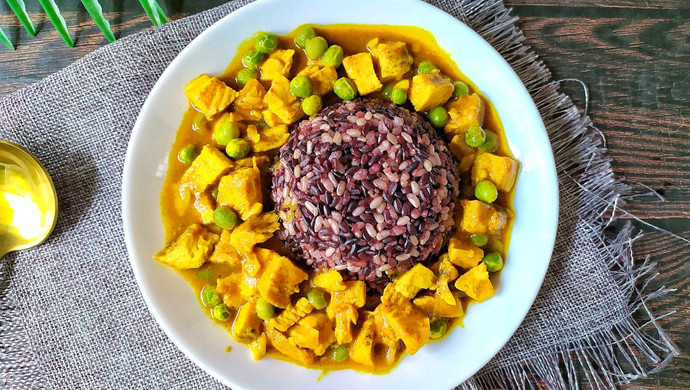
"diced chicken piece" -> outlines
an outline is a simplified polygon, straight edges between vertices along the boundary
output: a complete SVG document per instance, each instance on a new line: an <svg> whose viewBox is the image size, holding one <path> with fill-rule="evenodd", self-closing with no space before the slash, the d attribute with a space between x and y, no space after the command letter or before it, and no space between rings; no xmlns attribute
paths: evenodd
<svg viewBox="0 0 690 390"><path fill-rule="evenodd" d="M317 65L309 65L297 74L302 75L309 78L312 84L312 93L316 95L322 96L327 94L333 90L333 86L338 77L335 67L329 66L322 67Z"/></svg>
<svg viewBox="0 0 690 390"><path fill-rule="evenodd" d="M266 212L255 216L245 221L234 229L231 233L230 237L230 241L233 247L237 249L239 253L250 253L255 245L266 241L272 237L273 233L280 228L276 212Z"/></svg>
<svg viewBox="0 0 690 390"><path fill-rule="evenodd" d="M376 307L374 311L374 315L376 327L376 336L377 342L382 344L388 347L397 350L398 345L400 340L391 326L383 316L383 309L388 305L381 304Z"/></svg>
<svg viewBox="0 0 690 390"><path fill-rule="evenodd" d="M488 180L495 184L498 190L509 192L514 186L517 175L518 165L516 161L508 157L499 156L489 153L481 153L476 158L472 170L471 176L473 185L476 185L479 181Z"/></svg>
<svg viewBox="0 0 690 390"><path fill-rule="evenodd" d="M437 281L434 287L437 296L441 297L444 301L450 305L454 303L454 298L449 286L449 283L458 278L459 274L458 270L453 265L449 260L449 254L443 254L437 262L432 266L432 270L437 274Z"/></svg>
<svg viewBox="0 0 690 390"><path fill-rule="evenodd" d="M298 326L318 330L318 344L312 349L317 356L321 356L325 353L329 346L336 342L336 340L333 325L330 319L323 313L316 312L318 313L311 313L298 321Z"/></svg>
<svg viewBox="0 0 690 390"><path fill-rule="evenodd" d="M358 92L362 96L379 90L383 87L376 74L373 63L372 56L370 53L358 53L344 58L342 62L344 68L349 78L353 80L357 88Z"/></svg>
<svg viewBox="0 0 690 390"><path fill-rule="evenodd" d="M270 157L263 155L254 155L254 156L242 158L235 161L237 168L250 168L255 167L259 169L260 171L264 171L268 169L271 163Z"/></svg>
<svg viewBox="0 0 690 390"><path fill-rule="evenodd" d="M403 79L405 80L401 80L395 83L393 87L394 89L397 88L402 89L407 92L409 90L410 86L411 83L409 79Z"/></svg>
<svg viewBox="0 0 690 390"><path fill-rule="evenodd" d="M313 351L307 349L303 349L296 346L289 342L288 338L282 333L270 327L267 326L266 333L272 345L281 353L303 365L308 365L312 363L314 359L314 355Z"/></svg>
<svg viewBox="0 0 690 390"><path fill-rule="evenodd" d="M394 305L399 303L403 303L409 301L409 299L397 291L396 287L395 287L394 283L390 283L385 287L383 295L381 297L381 302L385 304L392 304Z"/></svg>
<svg viewBox="0 0 690 390"><path fill-rule="evenodd" d="M416 264L416 265L396 279L394 283L395 289L397 292L410 299L414 297L421 289L429 289L436 281L436 277L430 269L420 264Z"/></svg>
<svg viewBox="0 0 690 390"><path fill-rule="evenodd" d="M226 109L234 100L237 95L236 91L226 85L223 81L216 77L211 77L206 74L202 74L187 84L185 88L185 93L190 102L194 107L205 115L207 119L211 120L218 113Z"/></svg>
<svg viewBox="0 0 690 390"><path fill-rule="evenodd" d="M340 344L350 343L353 339L353 325L356 325L358 320L359 315L356 307L352 305L341 304L334 316L335 328L335 332L336 341Z"/></svg>
<svg viewBox="0 0 690 390"><path fill-rule="evenodd" d="M490 280L486 266L486 264L482 262L458 278L455 283L455 287L459 290L465 293L471 298L481 302L493 296L495 292Z"/></svg>
<svg viewBox="0 0 690 390"><path fill-rule="evenodd" d="M189 189L195 193L204 192L223 175L231 169L235 164L221 151L212 146L207 145L202 148L200 153L187 169L180 179L180 187L183 189Z"/></svg>
<svg viewBox="0 0 690 390"><path fill-rule="evenodd" d="M280 125L283 124L282 120L272 111L268 109L266 109L262 111L262 115L265 122L271 127L275 127Z"/></svg>
<svg viewBox="0 0 690 390"><path fill-rule="evenodd" d="M430 327L430 323L429 319L422 310L418 308L408 301L404 301L396 304L383 304L381 314L385 320L395 333L398 339L401 339L405 345L408 353L411 355L415 354L429 339Z"/></svg>
<svg viewBox="0 0 690 390"><path fill-rule="evenodd" d="M319 287L331 292L344 290L346 287L343 283L343 279L341 274L335 270L330 270L318 273L314 276L313 280L313 284L317 287Z"/></svg>
<svg viewBox="0 0 690 390"><path fill-rule="evenodd" d="M366 302L366 284L362 281L348 281L342 283L346 288L342 290L336 290L332 292L331 305L348 304L353 305L358 308L363 307Z"/></svg>
<svg viewBox="0 0 690 390"><path fill-rule="evenodd" d="M291 124L304 116L301 106L301 100L291 93L288 79L282 76L279 76L274 79L270 88L264 98L264 101L267 105L269 110L273 112L285 124Z"/></svg>
<svg viewBox="0 0 690 390"><path fill-rule="evenodd" d="M251 79L239 92L234 102L236 112L247 113L246 115L250 115L251 111L262 111L266 106L263 100L267 92L262 84L257 79Z"/></svg>
<svg viewBox="0 0 690 390"><path fill-rule="evenodd" d="M374 366L373 356L374 354L374 346L376 326L375 319L372 313L368 311L364 311L362 317L363 320L352 345L351 345L349 354L352 359L357 362L369 366Z"/></svg>
<svg viewBox="0 0 690 390"><path fill-rule="evenodd" d="M289 137L289 134L287 125L279 125L276 127L268 128L263 130L258 133L258 140L254 141L250 139L253 151L258 153L278 148L286 142Z"/></svg>
<svg viewBox="0 0 690 390"><path fill-rule="evenodd" d="M379 77L382 83L391 80L396 80L402 78L410 69L414 58L410 55L404 42L397 41L389 42L379 42L379 38L375 38L367 43L367 47L372 54L377 63L379 71Z"/></svg>
<svg viewBox="0 0 690 390"><path fill-rule="evenodd" d="M452 83L437 73L427 73L417 75L412 78L409 94L409 98L416 111L425 111L432 108L443 105L451 96L454 90Z"/></svg>
<svg viewBox="0 0 690 390"><path fill-rule="evenodd" d="M264 61L260 67L261 73L261 80L266 81L271 81L281 77L288 77L293 61L294 50L290 49L284 50L276 50Z"/></svg>
<svg viewBox="0 0 690 390"><path fill-rule="evenodd" d="M460 134L452 137L452 138L448 146L452 154L459 160L467 156L472 155L475 153L474 149L467 145L464 134Z"/></svg>
<svg viewBox="0 0 690 390"><path fill-rule="evenodd" d="M292 304L288 304L284 311L269 320L269 325L282 332L286 331L304 317L312 312L313 307L309 302L307 298L303 297L296 302L294 306Z"/></svg>
<svg viewBox="0 0 690 390"><path fill-rule="evenodd" d="M218 239L217 235L208 231L206 228L198 224L192 224L174 241L167 244L161 251L154 255L154 259L179 269L191 269L198 268L205 263L211 254Z"/></svg>
<svg viewBox="0 0 690 390"><path fill-rule="evenodd" d="M261 333L261 335L250 343L249 346L253 358L256 362L261 359L266 355L267 345L267 337L265 333Z"/></svg>
<svg viewBox="0 0 690 390"><path fill-rule="evenodd" d="M288 333L289 339L290 342L301 348L309 349L314 350L319 346L319 331L315 329L310 328L298 325L294 325L296 326L291 327Z"/></svg>
<svg viewBox="0 0 690 390"><path fill-rule="evenodd" d="M454 291L452 295L453 300L452 304L447 303L444 299L437 295L423 295L414 299L413 303L423 311L430 319L430 321L434 321L440 318L458 318L463 316L463 308L461 302Z"/></svg>
<svg viewBox="0 0 690 390"><path fill-rule="evenodd" d="M256 300L249 300L241 306L232 325L231 334L236 341L240 343L247 344L256 339L261 333L261 329L263 322L258 316L255 308L256 304Z"/></svg>
<svg viewBox="0 0 690 390"><path fill-rule="evenodd" d="M486 234L484 233L498 234L506 226L507 220L507 214L503 211L498 210L492 205L476 200L461 200L462 212L461 224L462 230L471 234Z"/></svg>
<svg viewBox="0 0 690 390"><path fill-rule="evenodd" d="M444 133L448 139L452 139L456 135L466 133L468 129L474 126L483 125L484 119L484 103L477 93L473 93L461 97L447 104L448 115L449 117L444 129Z"/></svg>
<svg viewBox="0 0 690 390"><path fill-rule="evenodd" d="M238 308L245 302L245 300L241 293L242 273L233 273L226 277L217 279L216 284L216 290L220 293L223 298L223 302L229 307Z"/></svg>
<svg viewBox="0 0 690 390"><path fill-rule="evenodd" d="M241 270L242 258L230 241L231 232L227 230L223 230L213 252L209 258L209 261L216 263L220 263L228 265L231 271L234 272Z"/></svg>
<svg viewBox="0 0 690 390"><path fill-rule="evenodd" d="M482 249L463 239L460 236L456 235L450 238L448 249L448 260L452 263L462 268L468 269L477 265L483 257L484 253Z"/></svg>
<svg viewBox="0 0 690 390"><path fill-rule="evenodd" d="M209 224L213 222L212 215L214 211L214 201L212 197L205 192L195 194L195 200L193 204L195 209L199 212L203 224Z"/></svg>
<svg viewBox="0 0 690 390"><path fill-rule="evenodd" d="M286 308L290 303L290 296L299 291L299 283L307 279L308 275L298 267L293 264L288 258L277 255L268 264L265 271L261 274L257 286L259 293L270 303L279 308Z"/></svg>
<svg viewBox="0 0 690 390"><path fill-rule="evenodd" d="M242 168L233 171L221 178L218 188L218 194L217 199L219 204L231 207L239 213L241 217L245 221L261 212L263 207L262 202L263 199L261 190L260 173L259 169L255 168Z"/></svg>

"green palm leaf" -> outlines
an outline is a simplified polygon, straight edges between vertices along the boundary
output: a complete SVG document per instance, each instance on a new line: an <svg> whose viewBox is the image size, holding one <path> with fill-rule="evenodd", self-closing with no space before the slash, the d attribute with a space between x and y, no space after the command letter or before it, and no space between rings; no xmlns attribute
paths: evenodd
<svg viewBox="0 0 690 390"><path fill-rule="evenodd" d="M156 27L168 22L167 18L164 12L161 7L156 0L139 0L144 10L152 22Z"/></svg>
<svg viewBox="0 0 690 390"><path fill-rule="evenodd" d="M101 6L97 0L81 0L84 6L94 20L97 25L103 33L109 42L114 42L116 38L115 37L111 29L110 25L108 21L105 17Z"/></svg>
<svg viewBox="0 0 690 390"><path fill-rule="evenodd" d="M0 42L1 42L7 47L11 50L15 50L15 48L6 35L3 29L0 26Z"/></svg>
<svg viewBox="0 0 690 390"><path fill-rule="evenodd" d="M60 35L63 39L68 45L68 46L73 47L74 43L69 33L66 23L59 10L54 0L39 0L39 2Z"/></svg>
<svg viewBox="0 0 690 390"><path fill-rule="evenodd" d="M7 0L8 4L24 27L31 36L35 36L36 32L35 28L26 10L24 0Z"/></svg>

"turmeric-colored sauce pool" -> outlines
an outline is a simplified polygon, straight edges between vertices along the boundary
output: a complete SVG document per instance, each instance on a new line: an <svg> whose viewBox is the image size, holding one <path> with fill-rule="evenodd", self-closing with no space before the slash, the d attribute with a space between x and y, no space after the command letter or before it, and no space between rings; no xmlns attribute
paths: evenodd
<svg viewBox="0 0 690 390"><path fill-rule="evenodd" d="M494 107L459 69L448 53L441 48L430 33L418 27L407 26L334 24L325 26L312 26L318 36L322 36L331 44L337 44L343 48L344 56L367 51L366 44L373 38L384 40L405 42L415 64L425 61L431 61L436 64L442 73L453 79L465 82L470 88L470 92L478 93L484 102L485 108L484 128L492 130L499 136L499 146L496 154L512 157L506 141L502 124ZM190 225L195 223L202 224L199 214L192 205L191 195L184 196L179 190L179 181L188 166L178 160L177 154L180 149L189 144L202 145L208 143L210 131L204 116L190 106L184 116L169 154L167 174L160 200L162 218L167 242L173 240ZM373 368L349 360L343 363L337 363L327 358L317 358L310 367L326 371L346 368L364 372L382 374L390 371L394 366L384 363L383 352L375 350L374 359L376 363ZM290 76L294 76L307 65L307 58L303 50L294 43L295 31L286 35L279 36L279 48L284 49L295 49ZM233 76L242 68L241 54L250 49L253 41L247 40L239 46L236 54L223 74L219 76L226 84L236 90L242 89ZM182 270L181 273L193 288L199 298L201 290L207 282L198 278L196 270ZM495 203L508 210L512 210L513 191L500 194ZM505 255L509 241L512 219L500 238L501 245L497 249ZM261 245L283 254L287 253L276 237ZM214 277L228 276L229 270L221 264L213 264ZM332 94L323 101L323 107L336 102L337 97ZM215 322L230 331L233 321ZM285 361L285 357L269 348L269 355ZM449 334L452 326L461 324L462 318L449 322ZM264 193L264 211L269 210L268 197ZM231 353L246 353L249 359L249 351L237 349ZM466 312L469 300L462 299L463 307ZM381 92L366 97L383 98ZM201 306L211 318L210 311L200 301ZM499 272L491 276L493 280L501 277ZM271 82L262 82L267 90ZM469 183L469 177L463 177L463 183ZM409 102L404 106L414 111ZM344 74L341 67L339 74ZM435 342L443 342L441 338Z"/></svg>

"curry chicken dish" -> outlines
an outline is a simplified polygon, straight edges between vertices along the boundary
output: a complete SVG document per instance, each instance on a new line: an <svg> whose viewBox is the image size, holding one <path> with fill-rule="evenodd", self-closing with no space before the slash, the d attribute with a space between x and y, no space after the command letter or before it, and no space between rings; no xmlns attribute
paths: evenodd
<svg viewBox="0 0 690 390"><path fill-rule="evenodd" d="M308 367L330 370L348 368L366 372L387 372L404 356L460 327L469 305L494 296L494 284L505 261L513 215L511 198L520 167L509 151L497 113L427 31L414 27L361 25L301 26L286 36L260 31L243 43L222 75L202 74L187 83L184 92L190 102L169 155L168 170L160 201L167 244L154 258L180 271L198 295L202 309L239 343L247 345L255 361L269 355Z"/></svg>

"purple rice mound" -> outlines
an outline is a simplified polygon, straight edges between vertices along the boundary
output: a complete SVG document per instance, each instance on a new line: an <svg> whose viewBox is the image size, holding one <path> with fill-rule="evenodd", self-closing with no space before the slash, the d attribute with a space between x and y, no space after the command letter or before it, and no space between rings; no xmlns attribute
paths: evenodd
<svg viewBox="0 0 690 390"><path fill-rule="evenodd" d="M293 125L290 137L280 150L274 167L271 196L283 224L278 235L303 263L318 270L335 269L353 278L366 281L373 286L389 280L388 275L397 270L403 270L437 255L451 234L453 223L454 204L459 192L459 176L455 162L445 143L427 121L406 109L374 99L358 99L329 106L313 117Z"/></svg>

